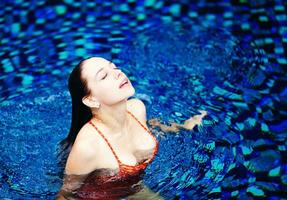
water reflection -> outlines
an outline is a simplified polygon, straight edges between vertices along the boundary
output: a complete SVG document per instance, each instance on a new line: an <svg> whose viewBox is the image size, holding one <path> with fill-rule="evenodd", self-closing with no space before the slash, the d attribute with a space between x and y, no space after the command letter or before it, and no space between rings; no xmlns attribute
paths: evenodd
<svg viewBox="0 0 287 200"><path fill-rule="evenodd" d="M144 175L144 170L141 173L130 176L123 177L118 175L119 170L107 169L98 169L88 174L82 175L69 175L65 174L63 181L63 185L61 189L57 194L56 199L118 199L122 198L129 199L162 199L159 194L155 193L150 189L143 183L142 179Z"/></svg>

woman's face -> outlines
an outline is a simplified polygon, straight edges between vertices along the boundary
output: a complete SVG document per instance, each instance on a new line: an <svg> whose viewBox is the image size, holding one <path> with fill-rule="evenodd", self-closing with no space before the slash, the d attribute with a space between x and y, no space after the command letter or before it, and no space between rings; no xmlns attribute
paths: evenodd
<svg viewBox="0 0 287 200"><path fill-rule="evenodd" d="M128 98L135 94L135 90L128 78L120 69L118 69L116 65L109 61L103 58L99 57L93 57L85 61L82 72L82 77L87 80L87 85L89 89L90 87L91 93L91 97L96 98L98 102L102 104L111 105ZM126 79L128 83L120 87L121 83Z"/></svg>

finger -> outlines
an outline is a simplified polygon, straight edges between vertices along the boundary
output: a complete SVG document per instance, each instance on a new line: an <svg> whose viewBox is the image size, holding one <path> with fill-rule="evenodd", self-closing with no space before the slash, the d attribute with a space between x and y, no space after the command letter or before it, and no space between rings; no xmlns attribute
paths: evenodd
<svg viewBox="0 0 287 200"><path fill-rule="evenodd" d="M202 111L201 114L202 115L204 116L208 114L207 113L206 111Z"/></svg>

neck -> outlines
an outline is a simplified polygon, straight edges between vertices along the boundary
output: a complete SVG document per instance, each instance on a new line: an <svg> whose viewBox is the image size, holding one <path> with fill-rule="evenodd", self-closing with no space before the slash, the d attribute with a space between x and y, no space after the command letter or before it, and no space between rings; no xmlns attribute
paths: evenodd
<svg viewBox="0 0 287 200"><path fill-rule="evenodd" d="M128 124L127 111L127 99L124 100L111 106L109 106L102 104L100 108L95 112L97 112L97 116L96 118L95 116L91 119L102 123L107 127L108 127L113 135L119 137L124 135L127 131Z"/></svg>

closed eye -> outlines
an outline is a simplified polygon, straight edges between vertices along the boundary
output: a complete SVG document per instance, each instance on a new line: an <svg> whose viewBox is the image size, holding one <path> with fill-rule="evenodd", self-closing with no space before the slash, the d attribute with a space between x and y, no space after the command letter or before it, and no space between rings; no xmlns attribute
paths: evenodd
<svg viewBox="0 0 287 200"><path fill-rule="evenodd" d="M107 75L107 74L101 79L101 80L105 79Z"/></svg>
<svg viewBox="0 0 287 200"><path fill-rule="evenodd" d="M107 76L107 74L105 74L105 75L101 80L105 79ZM113 68L119 70L121 70L117 67Z"/></svg>

